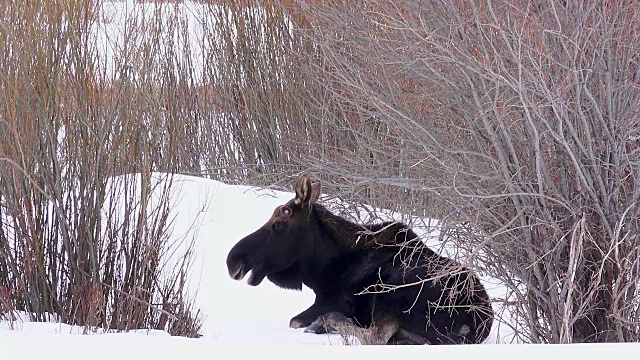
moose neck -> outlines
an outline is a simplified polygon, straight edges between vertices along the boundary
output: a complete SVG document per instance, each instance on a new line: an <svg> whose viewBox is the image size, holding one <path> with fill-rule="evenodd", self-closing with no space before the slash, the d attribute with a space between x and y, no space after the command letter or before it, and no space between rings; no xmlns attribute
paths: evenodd
<svg viewBox="0 0 640 360"><path fill-rule="evenodd" d="M367 227L350 221L340 216L333 213L323 205L317 203L313 205L313 211L322 229L322 232L327 235L340 250L342 252L346 253L362 249L370 246L374 236L366 234Z"/></svg>
<svg viewBox="0 0 640 360"><path fill-rule="evenodd" d="M325 206L318 204L314 204L313 211L320 226L323 233L327 235L340 250L344 255L350 253L365 249L376 248L380 246L397 246L411 242L413 247L423 245L416 233L410 229L407 225L401 222L391 221L362 225L348 220L331 212ZM436 254L427 248L423 248L424 254Z"/></svg>
<svg viewBox="0 0 640 360"><path fill-rule="evenodd" d="M314 240L309 255L299 262L301 278L304 284L315 291L319 289L327 290L340 285L340 279L347 279L351 282L357 281L358 277L363 275L362 266L368 266L377 267L379 262L395 255L397 248L389 247L381 252L371 252L367 249L377 248L381 245L395 245L408 239L413 239L417 236L402 223L388 222L366 225L361 225L334 214L322 205L315 203L312 210L313 223L311 236Z"/></svg>

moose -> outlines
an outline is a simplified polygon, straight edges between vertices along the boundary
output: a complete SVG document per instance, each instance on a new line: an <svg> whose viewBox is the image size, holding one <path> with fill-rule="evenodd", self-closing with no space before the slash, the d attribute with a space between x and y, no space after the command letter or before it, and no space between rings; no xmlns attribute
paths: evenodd
<svg viewBox="0 0 640 360"><path fill-rule="evenodd" d="M374 224L361 225L333 213L317 201L321 192L320 181L312 182L308 174L302 174L294 185L295 197L274 210L270 219L261 227L237 242L227 254L227 267L231 278L240 281L251 271L247 284L256 287L266 278L282 289L301 290L303 284L313 290L316 299L312 305L290 320L289 327L312 333L339 333L353 335L364 345L404 345L475 344L484 342L490 332L494 315L489 296L477 275L466 267L433 251L404 223L390 221Z"/></svg>

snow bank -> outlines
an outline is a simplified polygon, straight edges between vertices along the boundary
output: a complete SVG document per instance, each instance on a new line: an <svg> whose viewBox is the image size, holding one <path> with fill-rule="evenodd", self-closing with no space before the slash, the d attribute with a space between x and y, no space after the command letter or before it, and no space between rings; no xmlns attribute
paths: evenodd
<svg viewBox="0 0 640 360"><path fill-rule="evenodd" d="M195 257L188 289L195 297L195 306L201 309L205 317L202 332L203 338L221 343L242 345L248 341L252 344L297 344L342 345L343 341L338 334L324 335L306 334L301 329L288 329L289 319L313 303L314 295L308 288L298 291L280 289L267 280L255 287L231 279L226 268L226 255L236 242L262 225L271 215L275 207L289 200L294 196L293 192L274 191L243 186L232 186L219 182L196 177L177 175L173 177L172 209L169 218L173 224L172 238L186 240L193 239L195 244ZM22 330L26 332L82 334L84 330L58 324L44 324L28 323L26 315L11 324L0 322L0 328ZM510 342L512 333L507 325L496 322L488 343L499 343ZM490 295L501 294L505 291L496 280L487 279ZM153 178L160 182L167 178L162 174L155 174ZM124 183L131 187L131 180Z"/></svg>
<svg viewBox="0 0 640 360"><path fill-rule="evenodd" d="M0 353L3 359L109 359L218 359L249 359L257 357L277 360L346 359L364 358L369 359L419 359L423 358L442 359L471 359L511 360L525 356L534 359L557 359L564 358L597 359L606 357L619 359L636 358L640 350L640 343L618 344L530 345L480 345L436 346L355 346L329 346L289 345L285 346L277 344L265 345L254 345L249 338L243 346L223 344L214 341L147 336L138 334L120 334L93 336L73 335L37 334L18 332L0 333Z"/></svg>

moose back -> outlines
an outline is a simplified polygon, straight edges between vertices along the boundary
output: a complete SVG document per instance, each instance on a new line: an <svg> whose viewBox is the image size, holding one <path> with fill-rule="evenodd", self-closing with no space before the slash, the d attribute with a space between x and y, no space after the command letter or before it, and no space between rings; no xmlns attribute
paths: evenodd
<svg viewBox="0 0 640 360"><path fill-rule="evenodd" d="M482 342L487 338L493 322L493 312L487 292L478 277L470 270L428 248L410 228L403 224L395 222L361 225L334 214L317 201L322 190L319 182L312 183L308 175L301 175L295 186L295 197L287 203L277 207L268 221L261 227L238 242L229 252L227 259L228 274L235 280L242 280L250 272L247 284L257 287L265 278L281 288L301 290L304 284L315 292L315 301L310 307L292 318L289 326L293 328L305 328L306 333L345 332L357 337L362 344L469 344Z"/></svg>

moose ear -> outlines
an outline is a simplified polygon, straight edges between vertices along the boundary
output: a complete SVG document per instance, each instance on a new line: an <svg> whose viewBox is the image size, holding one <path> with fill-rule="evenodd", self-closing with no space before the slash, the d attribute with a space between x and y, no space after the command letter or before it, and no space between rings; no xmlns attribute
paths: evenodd
<svg viewBox="0 0 640 360"><path fill-rule="evenodd" d="M314 192L314 187L311 183L310 177L306 174L303 174L297 181L295 187L295 191L296 195L295 202L297 204L301 204L306 205L311 203L317 199L317 196L314 200L313 198L316 194Z"/></svg>
<svg viewBox="0 0 640 360"><path fill-rule="evenodd" d="M315 203L319 198L321 194L321 184L318 180L317 182L312 183L311 188L312 188L311 192L310 203Z"/></svg>

